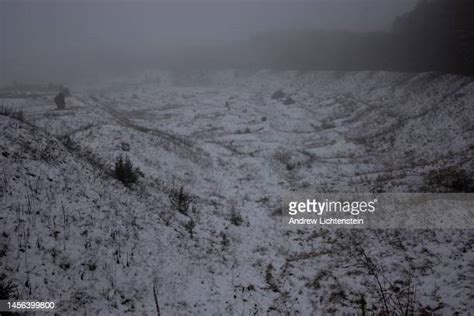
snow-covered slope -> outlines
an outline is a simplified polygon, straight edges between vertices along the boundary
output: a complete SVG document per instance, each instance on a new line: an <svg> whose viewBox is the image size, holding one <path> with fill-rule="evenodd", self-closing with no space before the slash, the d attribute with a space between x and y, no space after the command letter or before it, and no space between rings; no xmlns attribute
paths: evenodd
<svg viewBox="0 0 474 316"><path fill-rule="evenodd" d="M414 288L421 309L446 313L472 311L473 231L375 231L293 230L282 224L277 212L284 192L310 189L316 192L395 192L418 191L427 172L452 166L472 173L474 145L474 82L469 78L449 75L370 72L345 73L327 72L221 71L188 73L150 72L74 91L65 111L56 111L50 94L0 99L0 106L24 110L26 122L0 115L1 206L0 271L16 284L20 298L54 299L62 313L156 314L153 286L163 315L303 314L358 312L362 292L369 308L377 305L377 284L367 270L361 248L391 282ZM133 189L128 189L111 175L115 158L126 154L145 175ZM174 210L167 195L171 189L182 187L193 195L192 211L186 216ZM285 96L277 100L271 96L281 88Z"/></svg>

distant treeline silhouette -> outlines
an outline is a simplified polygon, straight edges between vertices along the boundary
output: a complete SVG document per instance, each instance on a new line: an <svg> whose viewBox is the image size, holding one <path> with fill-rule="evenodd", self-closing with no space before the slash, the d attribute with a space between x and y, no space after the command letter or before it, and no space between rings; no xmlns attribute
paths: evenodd
<svg viewBox="0 0 474 316"><path fill-rule="evenodd" d="M393 26L394 43L399 44L402 49L398 49L400 63L399 67L417 71L422 70L432 70L473 75L474 71L474 0L420 0L412 12L397 18Z"/></svg>
<svg viewBox="0 0 474 316"><path fill-rule="evenodd" d="M320 69L343 70L369 70L418 71L436 71L469 75L474 75L474 0L421 0L413 11L397 18L390 32L361 33L337 31L297 31L277 32L261 34L255 37L251 46L256 49L260 58L259 62L270 68Z"/></svg>
<svg viewBox="0 0 474 316"><path fill-rule="evenodd" d="M258 68L314 70L339 70L343 71L358 70L382 70L412 72L435 71L468 75L474 75L474 0L420 0L413 10L397 18L389 32L374 32L366 33L346 31L322 30L293 30L259 33L246 43L239 43L210 47L201 47L188 50L186 58L181 58L179 62L182 67L197 65L212 68L231 67L244 68Z"/></svg>

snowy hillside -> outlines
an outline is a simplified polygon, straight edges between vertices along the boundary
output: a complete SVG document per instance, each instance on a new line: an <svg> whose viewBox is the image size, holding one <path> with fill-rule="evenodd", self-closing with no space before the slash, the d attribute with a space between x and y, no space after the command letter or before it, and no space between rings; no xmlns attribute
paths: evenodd
<svg viewBox="0 0 474 316"><path fill-rule="evenodd" d="M311 315L360 311L362 303L370 310L380 308L377 282L368 269L373 266L390 284L414 290L418 311L463 314L473 310L474 231L367 231L303 229L295 230L283 225L279 213L281 196L289 191L340 192L415 192L421 190L430 171L453 167L472 176L474 151L474 81L466 77L430 73L412 74L377 72L317 72L235 71L176 73L155 71L112 80L88 87L73 88L65 110L56 110L51 92L17 91L0 92L2 112L23 111L24 118L0 114L0 199L0 272L15 284L21 299L55 300L60 312L71 314L156 314L154 286L162 315ZM118 156L127 156L145 175L130 189L113 177L114 164ZM173 206L168 195L181 187L192 196L189 212L178 212Z"/></svg>

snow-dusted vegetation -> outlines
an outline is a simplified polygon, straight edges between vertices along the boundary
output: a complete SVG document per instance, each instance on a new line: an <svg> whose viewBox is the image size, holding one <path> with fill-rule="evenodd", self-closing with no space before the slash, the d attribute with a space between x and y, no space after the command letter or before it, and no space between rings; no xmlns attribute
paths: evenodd
<svg viewBox="0 0 474 316"><path fill-rule="evenodd" d="M439 172L452 176L457 187L461 181L467 191L472 187L474 145L474 81L467 77L432 73L228 71L208 72L148 72L88 87L72 88L64 109L58 110L53 100L57 91L12 88L0 92L0 273L5 277L0 286L11 282L15 287L11 294L23 299L55 300L60 314L157 314L157 303L162 315L310 315L414 310L427 313L466 314L473 311L473 230L378 231L321 229L312 227L295 230L283 224L279 215L281 195L291 191L310 190L317 192L393 192L450 191L450 183L437 182ZM124 172L128 183L120 180Z"/></svg>

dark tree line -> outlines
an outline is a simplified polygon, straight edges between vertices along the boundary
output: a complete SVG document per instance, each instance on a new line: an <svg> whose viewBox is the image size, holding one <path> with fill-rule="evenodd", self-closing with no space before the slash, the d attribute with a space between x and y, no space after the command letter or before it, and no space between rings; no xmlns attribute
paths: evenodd
<svg viewBox="0 0 474 316"><path fill-rule="evenodd" d="M355 71L360 70L383 70L409 72L435 71L468 75L474 75L474 0L420 0L413 10L397 18L389 32L374 32L368 33L327 30L296 30L260 33L248 41L214 47L203 46L182 54L176 64L187 67L224 68L230 67L259 69L263 68L282 69ZM172 58L169 62L174 63Z"/></svg>
<svg viewBox="0 0 474 316"><path fill-rule="evenodd" d="M393 27L393 32L396 42L401 44L403 48L401 58L404 62L404 67L415 70L432 70L473 75L474 65L474 0L420 0L413 11L397 18Z"/></svg>
<svg viewBox="0 0 474 316"><path fill-rule="evenodd" d="M390 32L380 32L364 33L337 31L310 31L306 30L260 34L253 39L251 46L261 58L256 62L271 68L319 69L338 70L384 70L417 72L422 71L436 71L469 75L474 75L474 0L421 0L411 12L397 18Z"/></svg>

